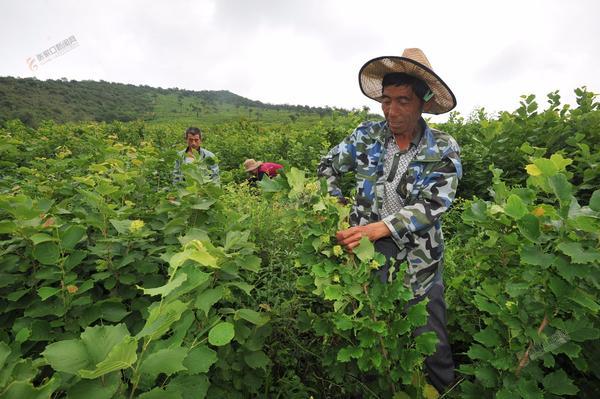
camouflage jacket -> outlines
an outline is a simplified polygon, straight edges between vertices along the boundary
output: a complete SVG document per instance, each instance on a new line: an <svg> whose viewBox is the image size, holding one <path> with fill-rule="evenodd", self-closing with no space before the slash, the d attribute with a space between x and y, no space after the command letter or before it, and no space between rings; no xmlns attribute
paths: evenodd
<svg viewBox="0 0 600 399"><path fill-rule="evenodd" d="M189 148L177 152L177 157L175 161L173 172L173 183L175 184L180 182L183 180L182 165L188 163L198 162L199 159L205 162L210 171L210 177L213 182L219 183L220 179L219 174L219 168L214 154L206 149L200 147L198 151L195 159L190 161L186 160L186 154Z"/></svg>
<svg viewBox="0 0 600 399"><path fill-rule="evenodd" d="M441 226L440 215L448 209L455 196L458 182L462 175L462 168L459 155L459 147L455 140L447 134L430 128L421 119L424 129L416 154L396 190L397 195L401 196L405 204L402 211L387 217L383 220L391 231L393 240L400 250L397 260L408 260L408 269L404 279L406 285L412 288L415 296L424 295L435 281L441 278L443 266L443 236ZM338 184L339 177L344 173L354 171L356 179L356 200L350 215L350 225L363 225L381 220L379 214L384 192L384 175L385 141L392 136L384 120L383 122L364 122L354 132L322 158L318 168L318 175L326 177L330 194L337 196L343 196Z"/></svg>

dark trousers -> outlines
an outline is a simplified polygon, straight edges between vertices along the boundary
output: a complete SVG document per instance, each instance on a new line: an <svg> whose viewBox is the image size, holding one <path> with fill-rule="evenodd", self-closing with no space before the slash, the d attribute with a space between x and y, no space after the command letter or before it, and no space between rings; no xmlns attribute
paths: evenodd
<svg viewBox="0 0 600 399"><path fill-rule="evenodd" d="M413 332L413 336L417 336L425 332L434 331L437 336L439 341L436 348L436 352L425 359L425 368L429 381L439 392L443 392L453 384L455 379L453 359L447 331L446 306L444 298L444 285L440 278L440 281L435 282L425 296L430 299L427 305L428 317L426 325L419 327ZM391 238L384 238L375 242L375 250L385 255L387 259L386 263L378 272L380 278L382 282L386 282L391 261L395 260L399 250L397 246ZM410 306L420 302L424 297L412 299L407 305Z"/></svg>

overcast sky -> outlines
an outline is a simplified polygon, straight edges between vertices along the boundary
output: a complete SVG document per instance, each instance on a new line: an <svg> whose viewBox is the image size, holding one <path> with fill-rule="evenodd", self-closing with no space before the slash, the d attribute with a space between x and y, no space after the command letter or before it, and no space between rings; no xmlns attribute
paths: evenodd
<svg viewBox="0 0 600 399"><path fill-rule="evenodd" d="M573 89L583 85L596 92L600 92L600 0L544 0L464 1L430 0L426 2L393 0L245 0L149 1L3 0L0 4L0 76L36 77L40 79L87 79L199 90L227 90L248 98L265 102L355 108L366 105L379 112L379 105L361 94L356 78L360 67L369 59L385 55L400 55L405 47L422 48L435 70L453 90L458 100L457 110L466 116L476 107L484 106L488 111L515 110L522 94L536 94L544 105L547 92L559 89L565 102L573 102ZM80 46L32 70L26 60L73 35Z"/></svg>

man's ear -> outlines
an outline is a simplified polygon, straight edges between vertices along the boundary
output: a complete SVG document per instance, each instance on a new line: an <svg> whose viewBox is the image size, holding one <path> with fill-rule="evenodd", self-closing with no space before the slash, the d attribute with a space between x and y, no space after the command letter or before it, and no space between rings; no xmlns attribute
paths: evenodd
<svg viewBox="0 0 600 399"><path fill-rule="evenodd" d="M422 109L422 112L429 112L429 111L433 105L433 101L429 100L431 101L424 102Z"/></svg>

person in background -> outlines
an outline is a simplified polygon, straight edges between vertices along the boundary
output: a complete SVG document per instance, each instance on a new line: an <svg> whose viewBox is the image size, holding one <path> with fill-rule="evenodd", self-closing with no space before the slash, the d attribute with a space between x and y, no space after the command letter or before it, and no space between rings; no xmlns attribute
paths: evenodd
<svg viewBox="0 0 600 399"><path fill-rule="evenodd" d="M408 267L404 275L392 276L400 279L414 292L409 306L428 297L428 319L426 325L415 330L415 336L427 331L434 331L439 339L435 353L425 359L425 367L429 381L441 393L455 381L454 366L446 324L446 308L442 275L444 247L440 217L450 206L455 197L462 170L459 147L454 138L443 132L430 128L422 117L422 113L439 114L448 112L456 106L456 98L444 81L434 71L421 49L404 49L402 56L383 56L368 61L359 71L359 86L366 96L381 103L385 120L380 122L364 122L322 159L318 167L318 175L326 178L330 194L343 198L340 183L341 174L355 171L356 199L350 214L350 228L338 232L336 239L349 251L358 246L363 235L374 242L375 249L386 256L388 262L377 272L383 282L388 280L391 263L407 261Z"/></svg>
<svg viewBox="0 0 600 399"><path fill-rule="evenodd" d="M256 182L262 180L263 176L267 175L270 179L276 176L279 170L283 168L283 165L277 163L267 162L263 162L257 161L253 159L246 159L243 164L245 171L251 175L249 179L251 183L252 182Z"/></svg>
<svg viewBox="0 0 600 399"><path fill-rule="evenodd" d="M183 181L183 174L181 168L183 164L187 164L204 162L210 172L210 178L215 183L219 183L219 168L214 154L206 149L202 148L203 135L201 130L196 127L189 127L185 132L185 138L187 146L185 149L178 152L173 172L173 182L176 183Z"/></svg>

